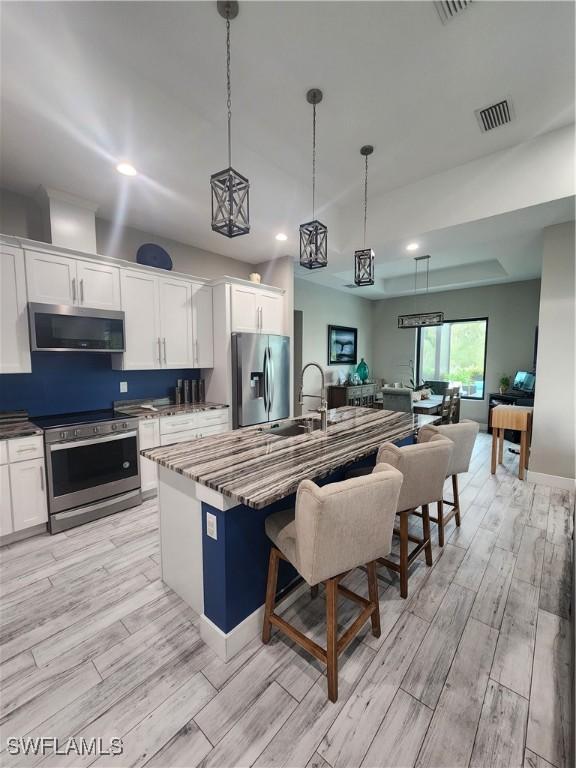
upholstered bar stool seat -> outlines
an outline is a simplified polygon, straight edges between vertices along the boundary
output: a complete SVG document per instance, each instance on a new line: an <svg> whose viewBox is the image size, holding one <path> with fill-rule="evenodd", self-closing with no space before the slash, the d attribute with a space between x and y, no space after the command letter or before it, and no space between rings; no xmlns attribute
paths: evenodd
<svg viewBox="0 0 576 768"><path fill-rule="evenodd" d="M470 420L463 420L456 424L436 425L426 425L420 429L418 437L419 444L424 444L441 436L452 441L453 449L446 477L451 477L452 481L453 495L453 501L442 500L438 504L438 513L437 518L429 518L438 525L438 537L440 546L444 546L444 533L446 524L454 517L457 527L461 523L458 481L458 475L468 471L472 454L479 429L478 423ZM444 515L444 503L452 508L448 513Z"/></svg>
<svg viewBox="0 0 576 768"><path fill-rule="evenodd" d="M373 635L380 636L379 603L375 561L390 552L393 526L402 480L402 474L392 467L382 466L372 475L319 487L307 479L299 485L295 509L277 512L266 519L266 531L273 544L270 555L262 638L264 643L269 642L272 625L276 626L295 642L327 665L328 694L331 701L336 701L338 693L338 655L347 647L367 620L371 621ZM312 588L323 582L326 589L326 648L321 647L274 612L279 559L289 561ZM337 594L359 603L362 609L358 618L337 638ZM359 566L367 566L369 599L354 593L339 583L348 572Z"/></svg>

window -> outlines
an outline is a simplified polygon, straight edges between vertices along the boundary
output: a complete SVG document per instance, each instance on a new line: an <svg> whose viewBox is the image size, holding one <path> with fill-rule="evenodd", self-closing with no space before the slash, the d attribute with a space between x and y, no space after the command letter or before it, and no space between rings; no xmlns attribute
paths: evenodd
<svg viewBox="0 0 576 768"><path fill-rule="evenodd" d="M425 327L419 328L417 334L417 381L447 381L454 386L459 386L462 398L483 399L485 388L485 371L488 318L448 321L439 326Z"/></svg>

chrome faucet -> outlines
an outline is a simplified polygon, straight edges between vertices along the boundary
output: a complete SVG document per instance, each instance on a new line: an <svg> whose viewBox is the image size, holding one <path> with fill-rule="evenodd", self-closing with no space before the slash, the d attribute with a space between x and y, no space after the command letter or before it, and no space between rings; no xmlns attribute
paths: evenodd
<svg viewBox="0 0 576 768"><path fill-rule="evenodd" d="M298 400L299 406L304 404L303 397L310 397L320 399L320 407L317 409L321 417L321 428L325 433L327 430L327 407L325 383L325 378L323 369L317 362L310 362L304 366L301 373ZM321 377L321 394L319 395L303 393L303 384L305 371L310 367L315 367L320 371Z"/></svg>

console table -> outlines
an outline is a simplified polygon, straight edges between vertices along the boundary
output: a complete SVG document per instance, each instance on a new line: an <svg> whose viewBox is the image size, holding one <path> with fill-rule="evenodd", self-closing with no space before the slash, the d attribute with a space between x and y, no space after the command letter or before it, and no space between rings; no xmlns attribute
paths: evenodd
<svg viewBox="0 0 576 768"><path fill-rule="evenodd" d="M377 385L373 383L358 385L332 385L328 386L328 408L336 408L346 406L350 406L373 407L377 389Z"/></svg>

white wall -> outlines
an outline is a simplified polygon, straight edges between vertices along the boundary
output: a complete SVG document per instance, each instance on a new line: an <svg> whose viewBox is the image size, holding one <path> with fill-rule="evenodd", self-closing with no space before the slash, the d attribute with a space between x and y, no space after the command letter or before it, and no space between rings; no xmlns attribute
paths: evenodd
<svg viewBox="0 0 576 768"><path fill-rule="evenodd" d="M529 479L541 481L546 479L537 475L550 476L550 484L554 484L554 478L575 478L575 375L575 261L574 222L569 222L544 229L544 242L538 353L532 446L529 464Z"/></svg>
<svg viewBox="0 0 576 768"><path fill-rule="evenodd" d="M416 330L397 329L397 318L399 314L433 311L443 311L446 320L482 317L488 317L488 328L485 399L480 401L464 400L462 404L462 417L475 419L484 425L487 420L488 406L487 395L498 390L498 380L504 373L513 376L518 369L532 369L534 335L538 320L540 280L521 282L434 293L426 295L390 299L374 302L372 320L374 374L390 383L410 380L410 370L407 366L408 361L415 358Z"/></svg>
<svg viewBox="0 0 576 768"><path fill-rule="evenodd" d="M371 369L373 364L372 343L372 310L370 301L328 288L318 286L308 281L295 279L294 309L303 311L302 361L304 365L309 362L318 362L326 372L327 383L337 383L338 372L353 370L355 366L327 366L328 337L328 325L339 325L358 328L358 363L363 356ZM310 370L306 375L305 392L320 393L320 375ZM311 400L305 402L304 410L317 407L317 401Z"/></svg>

